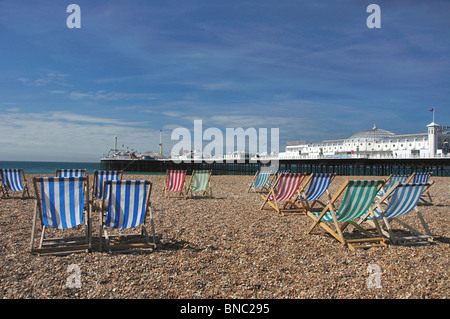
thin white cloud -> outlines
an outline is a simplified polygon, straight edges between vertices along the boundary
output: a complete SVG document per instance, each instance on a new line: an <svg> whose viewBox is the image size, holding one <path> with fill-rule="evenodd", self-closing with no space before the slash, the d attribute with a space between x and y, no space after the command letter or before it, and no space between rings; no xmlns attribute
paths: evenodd
<svg viewBox="0 0 450 319"><path fill-rule="evenodd" d="M90 117L73 113L59 112L49 112L47 113L0 113L0 120L3 124L0 128L0 144L2 148L1 160L16 160L20 159L33 160L45 160L66 161L70 160L79 161L96 161L113 146L115 136L118 136L119 143L127 145L132 149L142 151L159 149L157 139L160 133L140 123L135 123L100 117Z"/></svg>
<svg viewBox="0 0 450 319"><path fill-rule="evenodd" d="M69 94L69 98L76 100L82 99L99 100L115 101L120 100L152 100L155 98L153 94L137 93L128 93L111 91L109 92L105 90L94 91L84 92L74 91Z"/></svg>

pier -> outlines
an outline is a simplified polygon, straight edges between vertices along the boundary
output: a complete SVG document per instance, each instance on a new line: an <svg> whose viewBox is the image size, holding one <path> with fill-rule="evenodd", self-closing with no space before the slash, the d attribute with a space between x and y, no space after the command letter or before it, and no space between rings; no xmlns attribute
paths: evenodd
<svg viewBox="0 0 450 319"><path fill-rule="evenodd" d="M414 172L419 172L432 171L434 176L450 176L450 158L392 158L388 159L358 158L344 158L340 159L334 158L308 159L279 159L279 170L290 170L290 172L317 173L334 172L338 175L355 176L386 176L392 174L410 174ZM208 169L212 169L214 175L252 175L259 170L261 166L266 166L265 162L259 161L226 160L213 162L209 161L191 159L180 162L170 159L148 160L130 160L102 159L100 165L101 169L106 170L122 170L125 172L134 172L165 173L167 169L178 169L187 170L189 175L193 170Z"/></svg>

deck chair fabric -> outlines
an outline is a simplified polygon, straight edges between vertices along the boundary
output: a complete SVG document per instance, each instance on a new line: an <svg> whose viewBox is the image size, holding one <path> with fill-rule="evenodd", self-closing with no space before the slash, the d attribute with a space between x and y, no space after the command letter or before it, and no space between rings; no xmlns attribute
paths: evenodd
<svg viewBox="0 0 450 319"><path fill-rule="evenodd" d="M188 188L188 195L193 196L194 191L195 192L202 192L202 195L205 195L208 194L210 198L212 195L212 191L210 185L210 179L212 172L212 170L194 170L191 177Z"/></svg>
<svg viewBox="0 0 450 319"><path fill-rule="evenodd" d="M265 190L267 185L268 185L270 176L272 174L271 171L267 170L268 171L259 171L255 174L253 182L249 184L248 194L250 191L255 192L260 192Z"/></svg>
<svg viewBox="0 0 450 319"><path fill-rule="evenodd" d="M145 180L116 180L105 182L105 192L108 191L108 195L104 197L102 206L101 223L101 234L103 231L106 242L106 249L112 249L150 248L156 248L155 234L154 230L153 219L151 211L150 198L152 186L152 182ZM138 242L119 243L113 244L107 229L115 229L119 230L132 229L139 227L140 225L142 230ZM150 219L153 238L153 243L149 242L147 231L145 227L146 218L149 211L150 213ZM100 250L104 248L102 236L100 239Z"/></svg>
<svg viewBox="0 0 450 319"><path fill-rule="evenodd" d="M105 193L104 190L104 185L106 181L119 180L121 180L123 172L120 170L96 170L94 171L93 194L93 199L102 200L103 200L104 196L104 194L108 195L109 193L107 188Z"/></svg>
<svg viewBox="0 0 450 319"><path fill-rule="evenodd" d="M335 177L337 173L312 173L307 179L300 189L301 196L296 199L301 203L306 212L314 209L315 204L318 203L324 208L325 204L319 200L325 192L328 192L329 187L332 181ZM305 189L308 185L308 188L305 192Z"/></svg>
<svg viewBox="0 0 450 319"><path fill-rule="evenodd" d="M186 199L187 197L185 193L185 182L186 170L167 170L166 175L165 181L165 185L163 189L163 197L168 198L182 198Z"/></svg>
<svg viewBox="0 0 450 319"><path fill-rule="evenodd" d="M36 195L36 202L30 248L32 253L70 253L78 251L88 251L91 247L90 211L89 198L89 192L84 191L89 185L88 177L36 177L33 179ZM63 230L75 228L81 224L85 224L85 236L58 238L45 238L45 234L46 228L52 228L58 230ZM42 229L41 234L41 241L36 249L34 240L38 215L39 215Z"/></svg>
<svg viewBox="0 0 450 319"><path fill-rule="evenodd" d="M420 199L420 203L431 205L433 205L433 201L431 196L429 192L429 188L434 184L434 181L429 181L430 178L433 174L433 172L415 172L408 178L406 182L408 183L419 184L428 184L426 183L430 184L424 188L422 195Z"/></svg>
<svg viewBox="0 0 450 319"><path fill-rule="evenodd" d="M57 169L56 172L56 177L81 177L86 176L86 169Z"/></svg>
<svg viewBox="0 0 450 319"><path fill-rule="evenodd" d="M392 190L387 193L376 205L374 212L375 216L379 221L383 221L387 230L383 230L383 233L395 244L420 244L433 242L433 237L427 224L417 207L422 194L424 190L430 184L410 183L402 183L398 182L393 185ZM426 234L420 232L405 222L398 218L411 212L415 211L420 222ZM396 222L414 234L412 236L400 237L396 237L391 224L394 220ZM387 206L383 205L388 200Z"/></svg>
<svg viewBox="0 0 450 319"><path fill-rule="evenodd" d="M408 175L391 175L387 178L386 182L382 188L377 194L377 196L382 197L386 191L388 191L396 182L405 183L408 177Z"/></svg>
<svg viewBox="0 0 450 319"><path fill-rule="evenodd" d="M23 169L0 169L0 173L2 182L1 188L2 194L2 198L12 198L9 193L10 191L15 192L22 192L22 198L25 198L25 194L26 192L29 198L29 193L27 181Z"/></svg>
<svg viewBox="0 0 450 319"><path fill-rule="evenodd" d="M384 183L384 180L346 180L333 198L331 198L321 212L310 211L306 214L314 220L307 232L309 234L314 234L313 230L320 225L324 231L332 236L347 247L352 250L356 248L366 248L374 246L379 246L386 247L385 239L381 233L381 229L376 220L375 221L377 234L374 236L360 225L363 221L359 218L369 210L371 216L375 217L371 207L374 202L377 193ZM367 236L363 238L349 239L344 237L344 231L350 224ZM339 207L335 206L336 201L346 191ZM336 230L332 229L331 224L334 224Z"/></svg>
<svg viewBox="0 0 450 319"><path fill-rule="evenodd" d="M303 209L295 203L295 198L300 195L299 189L302 181L305 175L302 173L291 173L285 174L281 173L278 178L270 189L266 195L260 195L264 201L260 209L261 211L267 203L271 207L277 212L282 215L289 214L295 214L304 213ZM278 187L275 186L278 184Z"/></svg>
<svg viewBox="0 0 450 319"><path fill-rule="evenodd" d="M278 187L278 184L275 184L275 181L277 181L277 180L281 173L282 174L287 174L291 172L289 170L281 171L279 170L273 175L272 179L269 184L271 185L269 186L273 186L275 185L275 187Z"/></svg>

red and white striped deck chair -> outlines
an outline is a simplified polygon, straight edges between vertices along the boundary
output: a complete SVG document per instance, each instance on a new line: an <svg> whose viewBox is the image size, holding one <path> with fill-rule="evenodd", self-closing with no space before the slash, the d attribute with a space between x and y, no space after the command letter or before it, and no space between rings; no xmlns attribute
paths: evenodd
<svg viewBox="0 0 450 319"><path fill-rule="evenodd" d="M182 198L186 199L188 197L185 193L185 182L186 170L167 170L166 175L165 181L165 185L163 189L163 198Z"/></svg>
<svg viewBox="0 0 450 319"><path fill-rule="evenodd" d="M300 185L306 174L300 173L281 173L276 181L274 182L269 191L266 195L260 195L264 202L259 210L262 210L267 202L274 210L284 216L286 213L293 214L306 214L303 208L296 205L296 197L301 196L300 191Z"/></svg>

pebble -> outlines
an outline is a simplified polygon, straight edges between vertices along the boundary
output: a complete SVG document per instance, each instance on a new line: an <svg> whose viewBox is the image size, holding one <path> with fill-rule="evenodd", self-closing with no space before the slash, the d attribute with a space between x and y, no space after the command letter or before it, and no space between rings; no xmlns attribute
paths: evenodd
<svg viewBox="0 0 450 319"><path fill-rule="evenodd" d="M148 179L153 182L151 198L155 228L159 241L157 250L136 252L131 254L93 251L89 253L73 254L63 257L31 255L28 251L34 210L34 200L7 199L0 202L0 297L10 299L29 298L74 298L83 299L94 298L113 299L136 298L269 298L413 298L446 299L450 298L449 255L450 194L448 177L433 177L435 184L429 189L436 205L419 207L432 232L437 235L436 244L427 246L396 246L389 244L387 248L372 248L365 250L350 251L331 237L305 234L312 221L306 216L281 216L269 209L259 210L262 200L258 194L246 192L253 176L211 176L214 198L164 199L162 195L164 175L126 175L127 179ZM68 288L68 267L74 263L80 267L81 288ZM98 211L92 211L94 249L98 241ZM329 189L333 195L347 177L337 176ZM374 275L381 277L381 288L371 288L368 282ZM411 213L404 219L421 230L421 226ZM380 273L368 272L369 266L374 264L379 267ZM356 179L368 179L371 177L352 177Z"/></svg>

